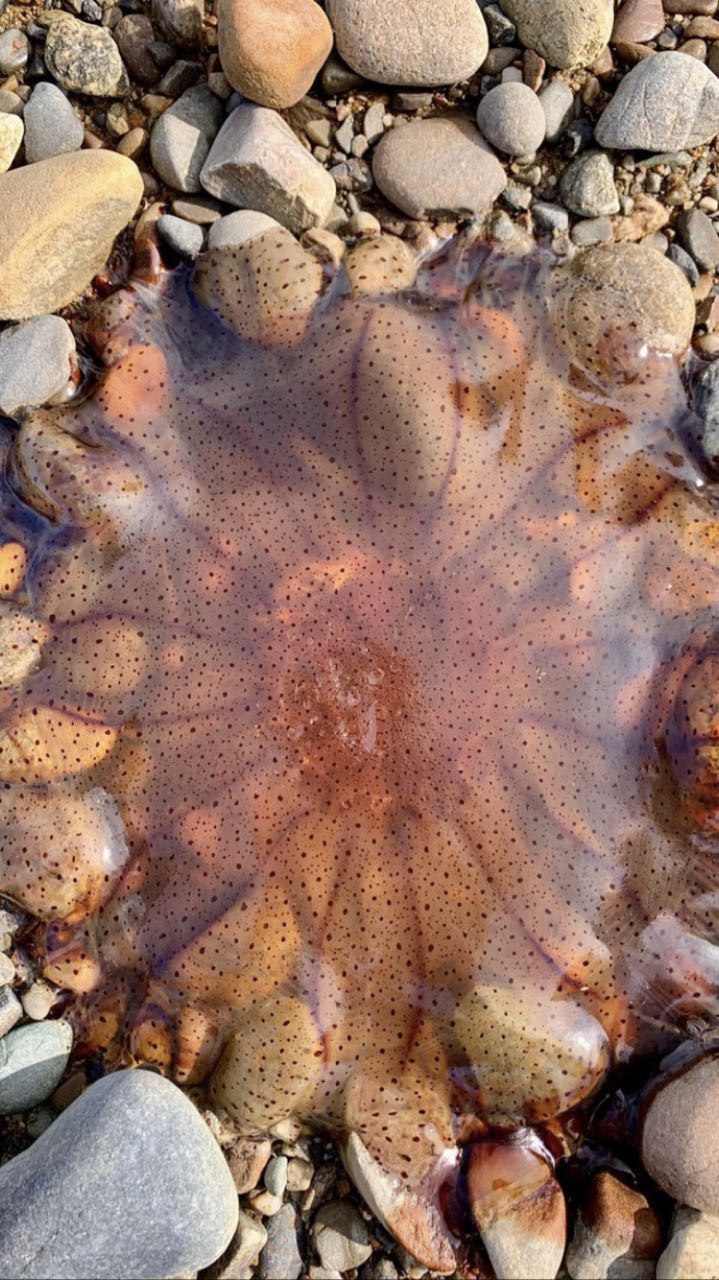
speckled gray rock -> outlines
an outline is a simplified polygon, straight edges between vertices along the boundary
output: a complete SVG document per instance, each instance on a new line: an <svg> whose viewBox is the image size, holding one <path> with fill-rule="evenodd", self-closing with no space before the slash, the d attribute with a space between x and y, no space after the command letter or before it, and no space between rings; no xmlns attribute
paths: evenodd
<svg viewBox="0 0 719 1280"><path fill-rule="evenodd" d="M151 10L153 18L168 37L174 42L191 47L199 43L202 33L205 8L203 0L152 0Z"/></svg>
<svg viewBox="0 0 719 1280"><path fill-rule="evenodd" d="M538 97L544 111L546 128L545 139L549 144L557 142L570 122L574 112L574 94L570 86L556 76L540 90Z"/></svg>
<svg viewBox="0 0 719 1280"><path fill-rule="evenodd" d="M56 86L47 81L41 81L35 87L25 107L24 117L25 127L25 153L29 164L51 157L80 149L83 141L83 125L64 93Z"/></svg>
<svg viewBox="0 0 719 1280"><path fill-rule="evenodd" d="M224 118L223 104L206 85L198 85L189 89L156 121L151 135L150 146L152 160L159 175L170 186L187 193L201 191L200 173Z"/></svg>
<svg viewBox="0 0 719 1280"><path fill-rule="evenodd" d="M563 173L560 184L561 195L567 208L578 216L590 218L618 213L620 206L619 199L614 180L614 173L611 161L605 153L595 151L585 153L572 162Z"/></svg>
<svg viewBox="0 0 719 1280"><path fill-rule="evenodd" d="M655 152L675 151L707 142L719 132L719 79L698 59L675 52L660 52L640 62L621 80L614 96L600 117L594 135L601 146L612 149L637 149Z"/></svg>
<svg viewBox="0 0 719 1280"><path fill-rule="evenodd" d="M8 76L18 72L22 72L26 66L29 58L30 48L29 42L24 32L17 28L11 28L0 35L0 74Z"/></svg>
<svg viewBox="0 0 719 1280"><path fill-rule="evenodd" d="M430 86L453 83L470 77L484 61L488 50L487 28L476 0L369 0L328 0L327 8L339 52L349 66L367 79L385 84Z"/></svg>
<svg viewBox="0 0 719 1280"><path fill-rule="evenodd" d="M260 1280L298 1280L304 1266L301 1248L302 1236L302 1227L300 1218L295 1207L290 1201L267 1221L267 1239L261 1254L256 1274Z"/></svg>
<svg viewBox="0 0 719 1280"><path fill-rule="evenodd" d="M23 138L24 129L23 120L17 115L6 114L0 116L0 173L6 172L10 167L18 151Z"/></svg>
<svg viewBox="0 0 719 1280"><path fill-rule="evenodd" d="M542 106L536 94L525 83L509 82L498 85L489 91L480 102L476 113L477 125L488 142L502 152L514 156L533 154L541 145L545 137L546 119Z"/></svg>
<svg viewBox="0 0 719 1280"><path fill-rule="evenodd" d="M157 226L159 234L167 246L182 259L192 262L202 250L204 236L202 227L172 214L163 214L158 220Z"/></svg>
<svg viewBox="0 0 719 1280"><path fill-rule="evenodd" d="M37 1278L147 1278L186 1275L210 1264L228 1245L238 1223L238 1198L222 1152L191 1102L169 1081L147 1070L120 1071L95 1083L72 1104L29 1149L0 1168L0 1277Z"/></svg>
<svg viewBox="0 0 719 1280"><path fill-rule="evenodd" d="M281 224L271 217L253 210L239 210L222 218L210 228L208 239L208 248L217 248L225 246L238 247L267 232L279 228Z"/></svg>
<svg viewBox="0 0 719 1280"><path fill-rule="evenodd" d="M11 1114L28 1109L44 1101L58 1084L67 1063L73 1039L72 1029L66 1021L59 1020L27 1024L16 1028L0 1041L0 1114ZM0 1180L0 1216L3 1196L2 1185ZM0 1242L4 1236L0 1218ZM0 1263L3 1256L0 1247ZM0 1276L4 1272L0 1264Z"/></svg>
<svg viewBox="0 0 719 1280"><path fill-rule="evenodd" d="M516 24L521 43L541 54L552 66L565 69L591 64L609 40L614 20L614 0L550 0L501 0L501 8Z"/></svg>
<svg viewBox="0 0 719 1280"><path fill-rule="evenodd" d="M702 421L702 444L706 455L715 466L719 465L719 362L714 361L703 368L693 387L693 407Z"/></svg>
<svg viewBox="0 0 719 1280"><path fill-rule="evenodd" d="M715 1138L719 1127L719 1057L706 1057L663 1086L652 1099L644 1119L641 1137L641 1156L646 1168L664 1190L679 1202L712 1214L719 1214L719 1147Z"/></svg>
<svg viewBox="0 0 719 1280"><path fill-rule="evenodd" d="M336 191L334 180L322 165L304 148L283 118L273 110L248 103L237 107L228 118L216 138L201 173L202 186L211 194L237 207L254 209L276 219L295 234L325 221L335 201Z"/></svg>
<svg viewBox="0 0 719 1280"><path fill-rule="evenodd" d="M692 287L697 286L699 279L699 271L696 264L690 254L678 244L673 241L668 248L667 255L683 272Z"/></svg>
<svg viewBox="0 0 719 1280"><path fill-rule="evenodd" d="M340 1200L323 1205L316 1214L312 1228L312 1239L322 1265L329 1272L342 1273L359 1268L373 1253L367 1226L359 1211L350 1201Z"/></svg>
<svg viewBox="0 0 719 1280"><path fill-rule="evenodd" d="M467 212L472 214L486 212L506 187L506 175L502 166L479 134L472 121L446 117L415 121L390 130L379 142L373 158L373 172L376 183L385 196L408 216L418 218L434 214Z"/></svg>
<svg viewBox="0 0 719 1280"><path fill-rule="evenodd" d="M109 30L98 25L81 21L63 13L52 20L48 29L44 53L47 69L62 88L70 92L102 97L121 97L129 91L129 80L117 46Z"/></svg>
<svg viewBox="0 0 719 1280"><path fill-rule="evenodd" d="M677 234L681 244L701 270L713 270L719 262L719 238L713 223L706 213L698 208L682 211L677 220Z"/></svg>
<svg viewBox="0 0 719 1280"><path fill-rule="evenodd" d="M70 378L75 352L75 343L71 329L64 319L53 315L36 317L24 323L4 330L0 334L0 411L11 417L16 416L22 409L45 404L62 393Z"/></svg>

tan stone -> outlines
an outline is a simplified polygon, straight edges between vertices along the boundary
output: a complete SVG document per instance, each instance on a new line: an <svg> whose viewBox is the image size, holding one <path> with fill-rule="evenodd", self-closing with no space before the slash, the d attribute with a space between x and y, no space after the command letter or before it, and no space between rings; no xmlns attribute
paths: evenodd
<svg viewBox="0 0 719 1280"><path fill-rule="evenodd" d="M546 1161L531 1148L517 1144L480 1143L472 1148L467 1168L467 1183L471 1211L498 1280L545 1280L557 1276L564 1251L566 1231L566 1208L563 1194Z"/></svg>
<svg viewBox="0 0 719 1280"><path fill-rule="evenodd" d="M264 106L281 109L293 106L306 94L331 50L333 38L329 21L315 0L220 0L218 8L219 51L224 72L231 85L246 97Z"/></svg>
<svg viewBox="0 0 719 1280"><path fill-rule="evenodd" d="M600 1170L591 1180L587 1195L575 1219L573 1238L567 1251L566 1267L573 1280L605 1280L609 1275L616 1280L652 1280L656 1259L661 1249L661 1231L657 1217L642 1194L628 1186L608 1170Z"/></svg>
<svg viewBox="0 0 719 1280"><path fill-rule="evenodd" d="M659 1259L656 1268L656 1280L712 1280L719 1275L719 1218L681 1205L675 1213L669 1243Z"/></svg>
<svg viewBox="0 0 719 1280"><path fill-rule="evenodd" d="M115 237L131 219L143 195L143 180L133 161L109 151L86 151L64 154L0 175L0 260L4 266L0 275L0 319L22 319L60 309L81 294L108 258Z"/></svg>
<svg viewBox="0 0 719 1280"><path fill-rule="evenodd" d="M641 1140L641 1154L646 1168L664 1190L680 1202L714 1215L719 1214L719 1149L715 1140L719 1123L719 1058L713 1056L702 1059L659 1089L649 1106L644 1121Z"/></svg>

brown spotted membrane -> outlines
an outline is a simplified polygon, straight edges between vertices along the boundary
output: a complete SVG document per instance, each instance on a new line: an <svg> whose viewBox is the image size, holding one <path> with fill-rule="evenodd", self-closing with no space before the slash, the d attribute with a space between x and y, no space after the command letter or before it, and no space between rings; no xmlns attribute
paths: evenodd
<svg viewBox="0 0 719 1280"><path fill-rule="evenodd" d="M185 1082L212 1077L215 1098L245 1134L262 1132L290 1116L331 1130L408 1189L432 1199L462 1132L543 1122L573 1107L596 1087L612 1061L650 1050L668 1025L715 1015L719 744L718 544L713 489L693 455L680 376L673 360L634 349L619 316L606 315L607 352L632 351L609 378L572 364L567 337L550 314L552 272L534 258L506 259L459 240L422 264L416 281L398 248L360 246L342 270L325 271L286 235L208 259L192 289L182 272L118 295L114 321L99 324L107 369L84 404L31 417L11 442L5 473L2 564L2 889L46 923L46 973L76 992L75 1016L85 1042L113 1060L147 1061Z"/></svg>

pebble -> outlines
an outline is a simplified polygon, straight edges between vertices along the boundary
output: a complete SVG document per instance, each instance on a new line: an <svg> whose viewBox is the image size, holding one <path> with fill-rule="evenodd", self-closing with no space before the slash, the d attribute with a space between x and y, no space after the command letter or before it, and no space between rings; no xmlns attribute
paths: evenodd
<svg viewBox="0 0 719 1280"><path fill-rule="evenodd" d="M228 1153L228 1162L238 1195L246 1194L255 1188L271 1155L272 1149L268 1139L239 1139Z"/></svg>
<svg viewBox="0 0 719 1280"><path fill-rule="evenodd" d="M678 1206L674 1215L669 1242L656 1264L656 1280L712 1280L719 1275L719 1218L684 1206Z"/></svg>
<svg viewBox="0 0 719 1280"><path fill-rule="evenodd" d="M333 53L329 57L322 70L321 83L323 91L328 95L349 93L358 88L362 87L365 83L364 78L350 68L339 58Z"/></svg>
<svg viewBox="0 0 719 1280"><path fill-rule="evenodd" d="M114 37L122 57L133 79L146 87L154 86L161 79L161 73L152 55L150 47L154 39L154 31L150 19L143 13L127 13L114 27Z"/></svg>
<svg viewBox="0 0 719 1280"><path fill-rule="evenodd" d="M244 96L261 105L279 110L293 106L306 94L330 53L333 41L332 27L321 7L313 0L294 0L290 6L286 0L218 0L219 49L223 70L230 84Z"/></svg>
<svg viewBox="0 0 719 1280"><path fill-rule="evenodd" d="M55 156L80 149L83 141L83 125L64 93L55 85L47 81L41 81L34 88L24 110L25 136L25 155L28 163L34 163Z"/></svg>
<svg viewBox="0 0 719 1280"><path fill-rule="evenodd" d="M171 214L164 214L158 219L157 226L158 232L165 244L184 261L193 261L202 250L204 239L204 234L201 226Z"/></svg>
<svg viewBox="0 0 719 1280"><path fill-rule="evenodd" d="M238 247L267 232L280 228L281 224L275 219L254 210L240 210L223 217L211 226L208 239L208 247L212 249L225 246Z"/></svg>
<svg viewBox="0 0 719 1280"><path fill-rule="evenodd" d="M555 0L550 3L539 3L535 0L502 0L502 9L516 24L522 44L538 53L552 66L563 69L587 66L593 63L610 38L614 19L613 0Z"/></svg>
<svg viewBox="0 0 719 1280"><path fill-rule="evenodd" d="M202 69L200 64L194 61L185 59L178 59L168 68L157 86L157 94L175 99L179 98L189 89L196 84L201 74Z"/></svg>
<svg viewBox="0 0 719 1280"><path fill-rule="evenodd" d="M117 148L118 153L135 161L141 156L147 145L148 139L147 131L139 126L131 129L119 140Z"/></svg>
<svg viewBox="0 0 719 1280"><path fill-rule="evenodd" d="M546 141L551 144L557 142L571 121L574 109L574 94L570 86L556 76L538 92L538 97L545 115L545 121Z"/></svg>
<svg viewBox="0 0 719 1280"><path fill-rule="evenodd" d="M22 117L24 113L25 105L22 98L13 91L6 89L0 89L0 112L4 113L17 115Z"/></svg>
<svg viewBox="0 0 719 1280"><path fill-rule="evenodd" d="M270 1194L281 1199L284 1194L287 1183L287 1171L288 1161L286 1156L279 1155L271 1158L264 1171L264 1183L267 1190Z"/></svg>
<svg viewBox="0 0 719 1280"><path fill-rule="evenodd" d="M587 1193L575 1216L573 1236L566 1253L565 1265L572 1280L604 1280L610 1276L615 1280L652 1280L657 1257L661 1249L662 1233L657 1217L642 1194L628 1186L607 1170L602 1170L592 1177Z"/></svg>
<svg viewBox="0 0 719 1280"><path fill-rule="evenodd" d="M699 282L699 271L696 264L690 254L678 244L673 242L669 245L668 252L668 256L683 272L687 278L693 289Z"/></svg>
<svg viewBox="0 0 719 1280"><path fill-rule="evenodd" d="M74 300L106 262L115 237L129 223L143 196L143 182L137 167L126 158L105 150L87 150L61 155L0 175L0 260L4 263L0 281L0 319L23 319L57 310Z"/></svg>
<svg viewBox="0 0 719 1280"><path fill-rule="evenodd" d="M52 1092L59 1082L66 1067L73 1040L72 1028L65 1020L31 1023L15 1028L0 1041L0 1115L12 1114L26 1110L43 1102ZM0 1242L4 1235L0 1229Z"/></svg>
<svg viewBox="0 0 719 1280"><path fill-rule="evenodd" d="M267 1226L267 1241L262 1251L256 1273L258 1280L299 1280L304 1266L301 1245L303 1236L300 1218L294 1205L288 1201L270 1220Z"/></svg>
<svg viewBox="0 0 719 1280"><path fill-rule="evenodd" d="M592 151L583 154L571 163L561 176L560 189L564 203L569 210L581 217L592 218L613 214L619 212L620 206L618 194L615 184L613 166L608 156L604 152Z"/></svg>
<svg viewBox="0 0 719 1280"><path fill-rule="evenodd" d="M267 1240L267 1230L255 1216L244 1211L240 1210L237 1230L225 1253L218 1263L208 1270L206 1280L238 1280L255 1264Z"/></svg>
<svg viewBox="0 0 719 1280"><path fill-rule="evenodd" d="M151 0L151 16L170 41L190 47L199 44L202 36L205 11L204 0Z"/></svg>
<svg viewBox="0 0 719 1280"><path fill-rule="evenodd" d="M488 38L486 24L476 0L392 0L391 5L384 0L328 0L327 7L339 54L350 67L367 79L381 84L422 87L451 84L471 77L483 63L488 51Z"/></svg>
<svg viewBox="0 0 719 1280"><path fill-rule="evenodd" d="M143 1278L184 1275L208 1265L224 1251L238 1223L238 1197L221 1151L194 1106L174 1084L147 1070L124 1070L96 1082L71 1104L30 1149L0 1168L0 1274L37 1278L52 1276ZM58 1023L44 1023L21 1029L36 1032Z"/></svg>
<svg viewBox="0 0 719 1280"><path fill-rule="evenodd" d="M716 1141L716 1134L719 1127L719 1057L706 1057L661 1087L652 1100L645 1115L641 1137L641 1152L644 1165L659 1185L679 1202L708 1213L719 1214L719 1148Z"/></svg>
<svg viewBox="0 0 719 1280"><path fill-rule="evenodd" d="M477 125L489 143L506 154L520 156L533 154L542 144L546 130L546 117L538 97L527 85L517 82L506 82L490 90L480 102L476 113Z"/></svg>
<svg viewBox="0 0 719 1280"><path fill-rule="evenodd" d="M675 226L680 243L701 270L713 270L719 262L719 237L712 221L702 210L694 208L680 213Z"/></svg>
<svg viewBox="0 0 719 1280"><path fill-rule="evenodd" d="M153 163L159 175L169 186L186 193L199 192L201 188L200 173L224 119L223 103L204 85L198 85L189 89L159 117L153 128L150 140L150 152Z"/></svg>
<svg viewBox="0 0 719 1280"><path fill-rule="evenodd" d="M122 97L130 90L129 80L117 46L110 32L105 28L80 21L63 13L52 21L48 29L44 53L47 69L63 89L90 96L107 97Z"/></svg>
<svg viewBox="0 0 719 1280"><path fill-rule="evenodd" d="M342 1274L361 1267L372 1254L372 1247L366 1223L356 1207L347 1200L338 1200L322 1206L315 1217L312 1229L312 1240L323 1267L328 1271Z"/></svg>
<svg viewBox="0 0 719 1280"><path fill-rule="evenodd" d="M22 72L27 64L30 52L29 42L24 32L16 28L11 28L0 35L0 73L7 76Z"/></svg>
<svg viewBox="0 0 719 1280"><path fill-rule="evenodd" d="M0 951L0 987L3 987L14 982L16 975L15 965L10 955ZM0 343L2 339L2 335L0 335Z"/></svg>
<svg viewBox="0 0 719 1280"><path fill-rule="evenodd" d="M306 1191L311 1186L314 1172L314 1167L310 1161L302 1158L291 1158L288 1163L287 1178L287 1187L288 1191L297 1193Z"/></svg>
<svg viewBox="0 0 719 1280"><path fill-rule="evenodd" d="M511 1144L480 1143L471 1148L467 1169L467 1188L471 1212L498 1280L553 1280L559 1271L565 1247L566 1225L566 1208L563 1194L546 1161L527 1147Z"/></svg>
<svg viewBox="0 0 719 1280"><path fill-rule="evenodd" d="M706 456L716 467L719 456L719 365L716 361L703 368L693 385L693 408L702 421L702 445Z"/></svg>
<svg viewBox="0 0 719 1280"><path fill-rule="evenodd" d="M471 214L486 212L506 187L506 176L502 166L478 133L471 121L446 117L414 121L391 130L382 137L374 152L373 176L382 193L405 214L418 219L435 214L467 212Z"/></svg>
<svg viewBox="0 0 719 1280"><path fill-rule="evenodd" d="M368 107L364 115L362 128L364 135L371 145L377 142L384 132L384 121L386 113L386 104L381 100L377 100Z"/></svg>
<svg viewBox="0 0 719 1280"><path fill-rule="evenodd" d="M54 1004L57 997L57 991L43 980L39 979L33 983L21 996L21 1001L25 1015L34 1021L42 1021L47 1017ZM61 318L52 316L45 318L55 320ZM38 323L36 321L29 321L28 324Z"/></svg>
<svg viewBox="0 0 719 1280"><path fill-rule="evenodd" d="M21 1002L9 986L5 985L0 988L0 1037L4 1037L16 1024L22 1016L23 1012ZM0 1050L0 1062L2 1061Z"/></svg>
<svg viewBox="0 0 719 1280"><path fill-rule="evenodd" d="M172 201L172 211L176 216L201 226L210 226L222 217L222 205L211 197L199 193L199 195L187 195L183 197L177 198Z"/></svg>
<svg viewBox="0 0 719 1280"><path fill-rule="evenodd" d="M17 326L4 329L0 335L0 411L10 417L15 417L25 408L43 405L64 391L70 377L75 354L75 344L72 332L65 320L57 316L47 315L37 317Z"/></svg>
<svg viewBox="0 0 719 1280"><path fill-rule="evenodd" d="M653 39L663 31L665 24L665 15L661 0L623 0L614 23L611 38L612 44L623 42L641 43Z"/></svg>
<svg viewBox="0 0 719 1280"><path fill-rule="evenodd" d="M6 172L10 167L18 151L22 141L24 132L23 120L19 115L0 114L0 173Z"/></svg>
<svg viewBox="0 0 719 1280"><path fill-rule="evenodd" d="M679 53L663 52L639 63L621 80L613 98L600 117L595 129L596 139L602 147L621 150L675 151L685 147L694 147L711 139L719 132L719 79L702 63Z"/></svg>
<svg viewBox="0 0 719 1280"><path fill-rule="evenodd" d="M536 227L541 230L555 233L567 231L569 226L569 217L567 211L561 206L546 202L538 201L532 205L532 214Z"/></svg>
<svg viewBox="0 0 719 1280"><path fill-rule="evenodd" d="M290 127L279 114L267 108L247 103L236 108L222 126L201 172L201 184L209 193L230 204L240 207L250 207L274 218L296 234L325 221L335 201L336 187L331 176L300 143Z"/></svg>

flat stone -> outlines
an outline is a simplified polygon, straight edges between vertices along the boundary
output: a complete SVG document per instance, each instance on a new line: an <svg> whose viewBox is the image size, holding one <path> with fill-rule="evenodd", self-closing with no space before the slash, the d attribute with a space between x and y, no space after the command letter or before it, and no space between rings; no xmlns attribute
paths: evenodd
<svg viewBox="0 0 719 1280"><path fill-rule="evenodd" d="M549 144L557 142L571 121L574 111L574 94L570 86L556 76L540 90L538 97L545 115L546 140Z"/></svg>
<svg viewBox="0 0 719 1280"><path fill-rule="evenodd" d="M277 220L254 210L240 210L222 218L211 227L207 247L214 248L225 246L238 247L271 230L277 230L281 225Z"/></svg>
<svg viewBox="0 0 719 1280"><path fill-rule="evenodd" d="M603 152L586 152L571 163L561 176L560 189L563 201L568 209L579 216L591 218L609 215L619 212L620 206L618 193L614 181L614 170L610 158Z"/></svg>
<svg viewBox="0 0 719 1280"><path fill-rule="evenodd" d="M219 50L223 69L230 84L244 96L263 106L279 109L291 107L306 94L330 53L333 42L332 28L324 12L314 0L219 0L218 11Z"/></svg>
<svg viewBox="0 0 719 1280"><path fill-rule="evenodd" d="M24 126L22 118L18 115L6 114L0 114L0 173L6 172L14 160L22 141L24 132Z"/></svg>
<svg viewBox="0 0 719 1280"><path fill-rule="evenodd" d="M63 14L54 18L48 29L44 52L45 63L52 76L65 90L90 96L109 97L122 97L129 91L130 85L120 53L111 33L105 28L78 20L68 15Z"/></svg>
<svg viewBox="0 0 719 1280"><path fill-rule="evenodd" d="M45 1101L60 1081L66 1067L73 1040L72 1028L66 1021L59 1020L26 1024L11 1031L0 1042L0 1114L5 1115L24 1111ZM0 1173L0 1272L2 1272L4 1233L2 1224L4 1191L2 1183L3 1168Z"/></svg>
<svg viewBox="0 0 719 1280"><path fill-rule="evenodd" d="M477 131L472 121L452 118L434 118L411 122L388 131L378 143L373 160L373 174L378 187L389 200L410 217L419 218L436 214L486 213L506 186L506 175L502 166Z"/></svg>
<svg viewBox="0 0 719 1280"><path fill-rule="evenodd" d="M388 5L385 0L328 0L327 8L339 53L347 64L367 79L388 85L427 86L450 84L469 78L483 63L489 47L486 25L476 0L394 0Z"/></svg>
<svg viewBox="0 0 719 1280"><path fill-rule="evenodd" d="M661 52L637 64L621 81L613 98L602 114L595 128L595 136L601 146L611 149L637 149L651 151L676 151L686 147L694 147L710 140L719 132L719 80L702 62L675 52Z"/></svg>
<svg viewBox="0 0 719 1280"><path fill-rule="evenodd" d="M354 1205L345 1200L328 1203L321 1207L314 1219L312 1230L312 1239L323 1267L329 1272L341 1273L359 1268L372 1255L372 1246L366 1223Z"/></svg>
<svg viewBox="0 0 719 1280"><path fill-rule="evenodd" d="M539 148L544 140L546 129L546 119L543 108L536 94L525 83L512 82L499 85L489 91L480 101L476 115L478 128L489 143L506 154L517 156L532 154Z"/></svg>
<svg viewBox="0 0 719 1280"><path fill-rule="evenodd" d="M302 145L284 119L274 111L249 103L237 107L227 119L214 142L200 175L202 186L211 194L232 205L254 209L276 219L296 235L311 226L321 225L329 214L336 198L336 188L332 177Z"/></svg>
<svg viewBox="0 0 719 1280"><path fill-rule="evenodd" d="M201 226L209 226L220 220L223 215L222 205L211 197L203 194L188 195L172 200L172 211L176 216Z"/></svg>
<svg viewBox="0 0 719 1280"><path fill-rule="evenodd" d="M0 74L7 76L22 72L27 65L30 52L30 44L23 30L13 28L6 31L0 35Z"/></svg>
<svg viewBox="0 0 719 1280"><path fill-rule="evenodd" d="M0 1168L0 1274L36 1278L44 1277L147 1278L185 1275L207 1266L224 1251L238 1224L238 1197L222 1153L194 1106L174 1084L147 1070L119 1071L95 1083L64 1111L29 1149ZM53 1024L44 1023L29 1028L36 1033Z"/></svg>
<svg viewBox="0 0 719 1280"><path fill-rule="evenodd" d="M129 13L122 17L113 30L116 43L132 77L146 87L150 87L158 83L161 77L161 73L150 51L150 47L154 39L154 30L150 19L143 13Z"/></svg>
<svg viewBox="0 0 719 1280"><path fill-rule="evenodd" d="M303 1235L300 1217L294 1205L288 1201L269 1221L267 1227L267 1241L261 1253L256 1273L259 1280L298 1280L303 1270L304 1265L301 1247Z"/></svg>
<svg viewBox="0 0 719 1280"><path fill-rule="evenodd" d="M5 329L0 334L0 411L10 417L15 417L22 409L43 405L64 391L70 377L75 353L75 344L72 332L65 320L57 316L48 315L35 318L17 326Z"/></svg>
<svg viewBox="0 0 719 1280"><path fill-rule="evenodd" d="M703 210L696 208L680 213L676 225L678 239L683 247L701 270L713 270L719 262L719 237L712 221Z"/></svg>
<svg viewBox="0 0 719 1280"><path fill-rule="evenodd" d="M652 1280L657 1257L661 1250L662 1232L657 1217L642 1194L622 1182L611 1172L603 1170L593 1176L585 1196L575 1216L573 1236L566 1253L565 1265L572 1280L609 1280Z"/></svg>
<svg viewBox="0 0 719 1280"><path fill-rule="evenodd" d="M536 226L541 230L553 233L567 231L569 226L569 217L565 209L558 205L537 200L532 206L532 215Z"/></svg>
<svg viewBox="0 0 719 1280"><path fill-rule="evenodd" d="M656 1280L713 1280L719 1273L719 1218L681 1205L676 1210L672 1224L670 1239L656 1266Z"/></svg>
<svg viewBox="0 0 719 1280"><path fill-rule="evenodd" d="M23 319L57 310L77 298L105 263L116 235L127 225L138 207L144 191L141 175L132 161L106 150L87 150L61 155L0 175L0 259L4 265L0 278L0 319Z"/></svg>
<svg viewBox="0 0 719 1280"><path fill-rule="evenodd" d="M150 151L153 163L159 175L169 186L186 193L199 192L201 188L201 170L209 154L212 143L221 127L224 117L223 103L204 85L197 85L189 89L159 117L153 128L150 140Z"/></svg>
<svg viewBox="0 0 719 1280"><path fill-rule="evenodd" d="M623 0L616 17L611 38L612 43L625 42L642 42L654 39L664 29L666 18L661 0Z"/></svg>
<svg viewBox="0 0 719 1280"><path fill-rule="evenodd" d="M83 125L64 93L55 85L47 81L41 81L35 87L25 107L24 115L25 131L25 155L28 163L33 163L80 149L83 141Z"/></svg>
<svg viewBox="0 0 719 1280"><path fill-rule="evenodd" d="M613 0L554 0L550 3L543 3L536 0L501 0L503 10L515 22L522 44L538 53L553 67L567 69L591 65L609 40L614 22Z"/></svg>
<svg viewBox="0 0 719 1280"><path fill-rule="evenodd" d="M715 1140L719 1128L719 1058L706 1057L660 1088L647 1109L641 1135L641 1154L644 1165L660 1186L679 1202L711 1214L719 1214L719 1146Z"/></svg>
<svg viewBox="0 0 719 1280"><path fill-rule="evenodd" d="M204 234L201 226L171 214L163 214L158 220L157 224L158 232L167 246L183 260L193 261L203 249Z"/></svg>
<svg viewBox="0 0 719 1280"><path fill-rule="evenodd" d="M204 0L151 0L151 16L170 41L186 46L192 47L199 44L202 36L205 11Z"/></svg>

